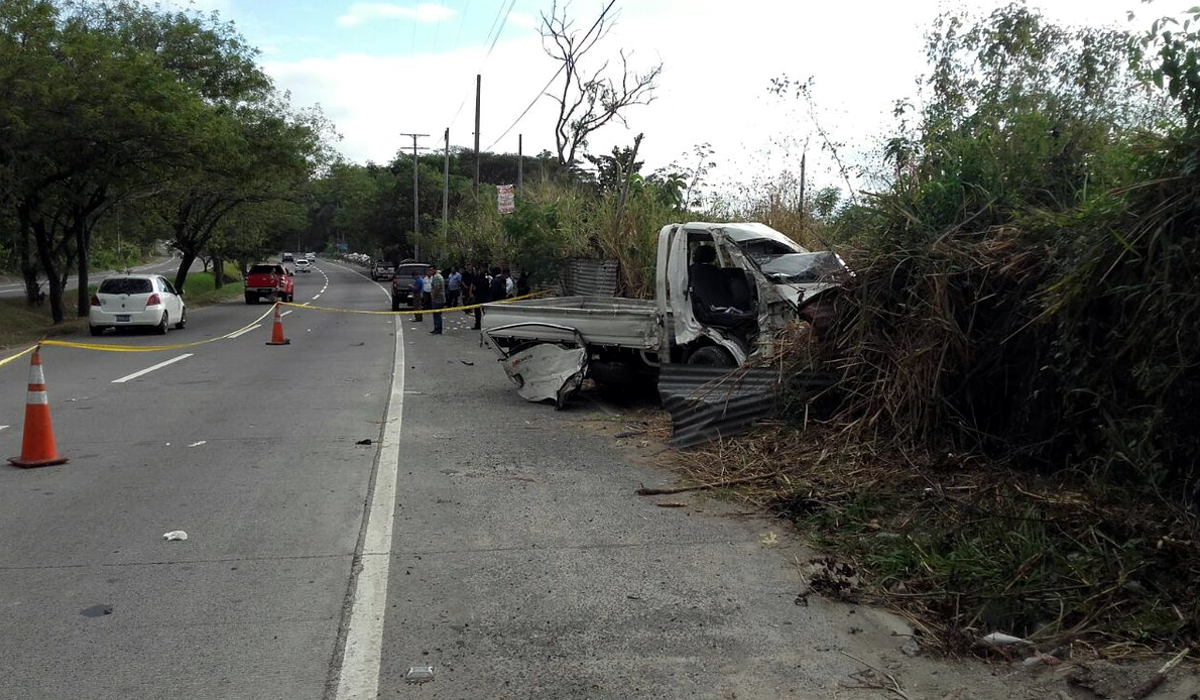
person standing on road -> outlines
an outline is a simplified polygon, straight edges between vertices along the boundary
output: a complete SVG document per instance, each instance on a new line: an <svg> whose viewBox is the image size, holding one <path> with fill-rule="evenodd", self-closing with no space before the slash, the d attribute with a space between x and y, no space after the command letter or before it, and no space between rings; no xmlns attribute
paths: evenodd
<svg viewBox="0 0 1200 700"><path fill-rule="evenodd" d="M418 272L414 272L412 284L412 303L417 312L412 319L415 322L421 322L423 319L421 312L423 305L424 279L420 276Z"/></svg>
<svg viewBox="0 0 1200 700"><path fill-rule="evenodd" d="M489 296L491 301L501 301L506 299L506 287L504 277L499 267L494 267L491 269L490 292Z"/></svg>
<svg viewBox="0 0 1200 700"><path fill-rule="evenodd" d="M443 316L441 310L446 306L446 283L439 270L430 265L427 277L430 281L430 292L431 306L433 310L433 329L430 334L443 334Z"/></svg>
<svg viewBox="0 0 1200 700"><path fill-rule="evenodd" d="M479 305L489 301L489 292L488 283L484 266L473 266L470 285L471 293L471 303L476 306L473 310L474 320L474 324L471 330L481 330L481 321L482 311Z"/></svg>
<svg viewBox="0 0 1200 700"><path fill-rule="evenodd" d="M424 309L432 309L432 300L431 296L432 288L432 277L433 267L431 264L422 279L422 301Z"/></svg>
<svg viewBox="0 0 1200 700"><path fill-rule="evenodd" d="M446 307L453 308L459 306L463 276L456 267L452 267L449 275L446 279Z"/></svg>

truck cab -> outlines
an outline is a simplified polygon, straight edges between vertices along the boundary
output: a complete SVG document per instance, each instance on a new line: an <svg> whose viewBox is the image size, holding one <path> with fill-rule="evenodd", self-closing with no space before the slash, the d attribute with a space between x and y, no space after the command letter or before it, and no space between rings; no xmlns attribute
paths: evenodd
<svg viewBox="0 0 1200 700"><path fill-rule="evenodd" d="M769 354L788 331L812 330L824 316L819 310L834 289L841 287L848 272L841 258L829 251L813 252L762 223L691 223L667 225L659 233L656 269L656 307L666 327L660 338L660 355L669 361L696 364L741 365L750 357Z"/></svg>

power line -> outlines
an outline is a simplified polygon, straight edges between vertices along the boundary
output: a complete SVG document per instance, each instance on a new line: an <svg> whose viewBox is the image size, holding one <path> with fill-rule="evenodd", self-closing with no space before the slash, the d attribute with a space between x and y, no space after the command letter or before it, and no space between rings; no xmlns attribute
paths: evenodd
<svg viewBox="0 0 1200 700"><path fill-rule="evenodd" d="M565 68L565 64L563 64L540 91L525 109L509 127L491 144L487 148L489 151L501 140L510 133L513 128L524 118L536 103L540 99L562 72Z"/></svg>
<svg viewBox="0 0 1200 700"><path fill-rule="evenodd" d="M487 147L489 151L513 129L528 113L536 103L545 93L562 72L567 64L564 62L541 90L537 94L526 108L517 118L492 144ZM584 44L601 23L617 0L610 0L610 2L598 17L596 21L580 41L580 45Z"/></svg>
<svg viewBox="0 0 1200 700"><path fill-rule="evenodd" d="M504 19L493 38L488 50L484 58L484 64L490 56L503 31L506 26L508 17L514 7L516 0L510 0L508 8L504 13ZM482 65L480 71L482 73Z"/></svg>
<svg viewBox="0 0 1200 700"><path fill-rule="evenodd" d="M505 27L509 16L517 0L510 0L506 10L502 4L485 39L485 43L491 42L488 48L476 74L481 74ZM452 124L456 121L469 96L469 92L463 99L448 123Z"/></svg>

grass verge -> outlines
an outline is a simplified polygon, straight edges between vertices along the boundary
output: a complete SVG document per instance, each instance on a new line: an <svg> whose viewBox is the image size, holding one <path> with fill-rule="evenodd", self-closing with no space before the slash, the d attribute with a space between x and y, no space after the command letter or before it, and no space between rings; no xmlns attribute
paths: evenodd
<svg viewBox="0 0 1200 700"><path fill-rule="evenodd" d="M23 297L0 299L0 347L5 347L28 344L43 338L77 334L85 332L87 327L87 318L75 316L75 293L70 291L65 295L66 319L60 324L53 324L48 302L38 306L29 306ZM210 272L194 272L189 274L184 286L185 301L190 310L242 297L243 285L235 265L225 266L226 282L219 290L215 288L214 275Z"/></svg>
<svg viewBox="0 0 1200 700"><path fill-rule="evenodd" d="M918 455L890 447L846 440L845 435L820 427L803 432L781 426L670 456L689 477L707 485L756 476L731 489L737 498L791 519L802 534L825 553L806 568L812 588L840 600L884 604L909 617L927 645L955 655L981 653L980 637L999 631L1032 640L1040 650L1081 647L1107 657L1166 653L1200 643L1200 518L1162 495L1106 487L1085 478L1055 478L1008 470L969 455L933 451Z"/></svg>

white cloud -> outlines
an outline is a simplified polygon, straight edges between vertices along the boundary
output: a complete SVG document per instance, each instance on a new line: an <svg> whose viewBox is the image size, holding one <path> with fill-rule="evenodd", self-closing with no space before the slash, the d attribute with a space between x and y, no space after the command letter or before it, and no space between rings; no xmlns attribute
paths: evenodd
<svg viewBox="0 0 1200 700"><path fill-rule="evenodd" d="M530 14L519 12L510 12L507 17L507 23L521 28L532 29L539 27L541 23L540 18Z"/></svg>
<svg viewBox="0 0 1200 700"><path fill-rule="evenodd" d="M359 2L352 4L347 14L337 17L336 22L339 26L354 27L376 19L406 19L424 23L438 23L447 21L455 16L455 11L443 5L431 3L420 3L414 7L410 7L391 3L380 3Z"/></svg>

